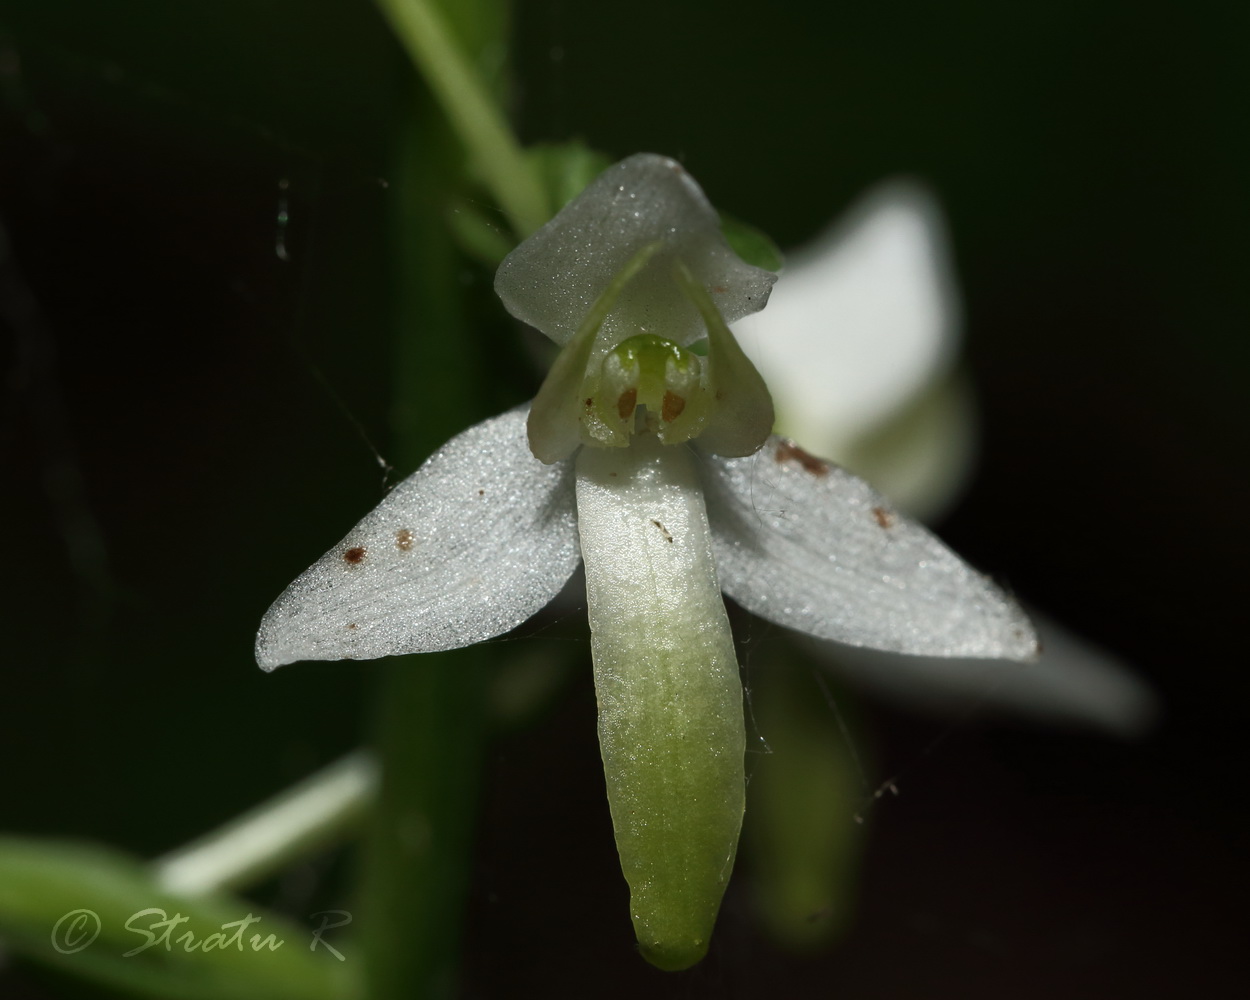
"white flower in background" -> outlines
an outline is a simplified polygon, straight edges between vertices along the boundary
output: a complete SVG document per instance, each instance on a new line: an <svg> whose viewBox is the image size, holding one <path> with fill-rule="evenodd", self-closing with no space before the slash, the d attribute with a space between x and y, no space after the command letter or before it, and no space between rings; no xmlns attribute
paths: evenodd
<svg viewBox="0 0 1250 1000"><path fill-rule="evenodd" d="M646 958L664 968L683 968L702 958L734 857L744 804L742 696L735 653L720 591L773 622L819 638L903 653L933 656L1031 659L1037 651L1034 630L1014 602L861 480L773 434L769 392L725 325L764 307L775 277L741 261L728 249L716 214L692 179L672 160L642 153L613 166L502 263L495 285L508 310L563 346L533 405L487 420L450 441L281 595L260 624L256 658L266 670L300 659L367 658L464 646L507 632L546 605L583 561L608 796L638 939ZM778 355L800 365L824 364L823 358L794 347Z"/></svg>
<svg viewBox="0 0 1250 1000"><path fill-rule="evenodd" d="M927 518L951 500L971 465L973 423L969 389L956 370L962 314L944 220L935 199L920 184L900 179L877 185L808 245L790 254L767 311L744 319L734 330L744 350L758 366L779 405L778 430L804 442L808 448L864 475L910 513Z"/></svg>
<svg viewBox="0 0 1250 1000"><path fill-rule="evenodd" d="M956 368L962 313L945 224L937 202L923 186L907 180L891 180L872 189L823 234L789 256L766 310L736 323L735 332L745 352L756 363L778 402L777 426L822 455L862 473L910 513L928 519L951 505L971 469L975 443L975 416L971 388ZM1048 721L1088 724L1128 736L1141 732L1156 716L1155 697L1123 664L1031 609L1043 650L1040 660L1009 671L986 659L898 657L862 648L827 648L832 665L844 675L910 706L957 712L978 704Z"/></svg>

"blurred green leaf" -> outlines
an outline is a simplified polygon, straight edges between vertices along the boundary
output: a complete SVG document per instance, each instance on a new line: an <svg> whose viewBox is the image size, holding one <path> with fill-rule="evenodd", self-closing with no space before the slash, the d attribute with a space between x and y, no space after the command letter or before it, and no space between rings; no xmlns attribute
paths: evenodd
<svg viewBox="0 0 1250 1000"><path fill-rule="evenodd" d="M516 244L508 226L504 220L494 221L481 206L467 199L459 199L447 212L448 225L459 249L469 257L491 267L497 266Z"/></svg>
<svg viewBox="0 0 1250 1000"><path fill-rule="evenodd" d="M548 198L551 214L555 214L574 198L597 176L614 162L611 157L590 148L578 139L560 143L546 143L528 147L526 153Z"/></svg>
<svg viewBox="0 0 1250 1000"><path fill-rule="evenodd" d="M724 212L720 212L722 231L731 248L744 262L768 271L779 272L784 264L784 257L772 239L760 230Z"/></svg>
<svg viewBox="0 0 1250 1000"><path fill-rule="evenodd" d="M771 752L760 756L751 775L744 836L754 869L756 895L764 923L777 942L796 952L822 948L845 930L853 913L856 875L865 830L856 812L865 800L862 772L845 718L840 732L836 716L841 711L822 681L788 643L756 657L751 700L757 730Z"/></svg>
<svg viewBox="0 0 1250 1000"><path fill-rule="evenodd" d="M350 1000L361 995L342 938L328 937L317 946L315 931L324 918L317 917L301 928L249 901L226 895L191 897L166 892L138 859L89 843L0 837L0 933L9 949L38 962L101 985L160 1000Z"/></svg>

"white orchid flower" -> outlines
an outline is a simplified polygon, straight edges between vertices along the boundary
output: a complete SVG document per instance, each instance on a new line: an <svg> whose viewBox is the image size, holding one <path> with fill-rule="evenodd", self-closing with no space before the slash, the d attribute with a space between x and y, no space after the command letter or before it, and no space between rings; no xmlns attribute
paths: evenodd
<svg viewBox="0 0 1250 1000"><path fill-rule="evenodd" d="M544 607L584 562L602 750L610 807L639 943L649 961L669 970L689 966L703 956L736 851L744 800L742 692L721 590L752 612L809 635L859 646L929 656L1031 659L1037 651L1033 629L1016 603L861 480L773 434L769 392L725 325L765 306L774 277L735 257L703 192L675 161L643 153L615 165L502 262L495 285L507 309L563 346L533 405L485 421L452 439L283 593L264 617L257 640L257 660L266 670L301 659L367 658L461 647L505 633Z"/></svg>
<svg viewBox="0 0 1250 1000"><path fill-rule="evenodd" d="M825 457L857 469L912 514L930 518L951 504L971 469L976 423L970 385L955 369L963 316L945 221L934 195L916 181L895 178L875 186L812 242L790 255L766 311L746 318L735 327L738 338L779 401L778 426ZM1158 713L1155 696L1125 665L1043 615L1029 611L1041 637L1042 658L1022 669L1007 671L984 659L893 657L861 648L824 650L839 674L912 706L950 712L981 705L1047 721L1092 725L1127 737L1141 733Z"/></svg>

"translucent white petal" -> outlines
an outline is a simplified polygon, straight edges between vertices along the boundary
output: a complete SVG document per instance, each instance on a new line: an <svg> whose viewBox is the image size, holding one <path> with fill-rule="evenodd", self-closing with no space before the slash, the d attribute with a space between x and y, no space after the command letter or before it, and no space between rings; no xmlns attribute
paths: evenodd
<svg viewBox="0 0 1250 1000"><path fill-rule="evenodd" d="M653 245L641 250L616 273L581 321L576 332L559 353L531 406L528 425L529 444L536 457L549 464L569 457L582 441L582 422L593 399L588 400L582 391L590 359L594 353L605 320L615 306L619 296L656 253L657 248Z"/></svg>
<svg viewBox="0 0 1250 1000"><path fill-rule="evenodd" d="M709 424L699 437L700 446L719 455L738 457L753 454L769 436L774 422L774 411L770 393L759 372L745 355L712 301L709 293L682 267L679 277L689 296L704 318L708 343L708 390L715 398L715 409Z"/></svg>
<svg viewBox="0 0 1250 1000"><path fill-rule="evenodd" d="M462 647L504 633L536 613L554 597L579 563L571 464L543 465L531 454L525 437L526 408L519 408L481 423L452 439L409 478L401 483L335 547L293 582L263 617L256 643L257 662L267 670L302 659L368 658Z"/></svg>
<svg viewBox="0 0 1250 1000"><path fill-rule="evenodd" d="M893 180L873 190L813 244L790 255L765 312L737 323L735 331L743 348L760 369L774 396L781 428L821 453L843 458L845 447L905 405L914 394L944 373L953 354L960 322L960 305L949 262L948 241L939 208L925 189L911 182Z"/></svg>
<svg viewBox="0 0 1250 1000"><path fill-rule="evenodd" d="M613 822L638 940L647 959L663 968L685 968L703 955L731 869L743 813L744 793L742 696L735 650L717 580L701 486L690 450L684 445L661 446L652 435L639 435L628 448L583 448L577 459L577 498L580 535L585 563L601 746Z"/></svg>
<svg viewBox="0 0 1250 1000"><path fill-rule="evenodd" d="M740 460L705 455L703 466L719 576L723 590L747 609L777 623L826 639L891 651L943 656L1034 658L1037 643L1031 625L1021 609L987 578L976 572L924 528L899 514L884 497L847 471L814 458L785 439L773 436L756 455Z"/></svg>
<svg viewBox="0 0 1250 1000"><path fill-rule="evenodd" d="M1043 652L1037 661L1004 670L1001 664L981 659L908 657L862 649L828 649L830 663L838 673L914 708L948 713L977 709L1007 712L1044 721L1092 726L1126 737L1142 734L1158 716L1157 700L1147 686L1113 655L1076 636L1049 619L1031 612L1041 637Z"/></svg>
<svg viewBox="0 0 1250 1000"><path fill-rule="evenodd" d="M764 307L775 275L741 262L724 239L717 214L695 182L675 160L653 154L637 154L609 168L548 223L505 258L496 274L495 289L510 313L562 344L569 340L592 305L626 263L651 244L663 244L646 269L625 289L603 327L603 342L609 347L634 334L652 333L684 345L703 336L703 323L696 309L672 278L674 260L680 258L710 293L728 323Z"/></svg>

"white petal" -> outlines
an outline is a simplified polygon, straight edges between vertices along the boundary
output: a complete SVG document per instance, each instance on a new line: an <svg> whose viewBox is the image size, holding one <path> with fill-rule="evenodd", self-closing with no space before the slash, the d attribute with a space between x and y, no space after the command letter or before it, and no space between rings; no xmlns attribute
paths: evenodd
<svg viewBox="0 0 1250 1000"><path fill-rule="evenodd" d="M703 316L708 339L708 390L715 398L713 417L699 437L700 446L715 454L735 457L753 454L767 438L773 427L774 411L770 393L758 371L744 353L716 308L710 294L683 269L679 277L691 299Z"/></svg>
<svg viewBox="0 0 1250 1000"><path fill-rule="evenodd" d="M570 339L595 301L626 263L651 244L663 244L646 270L628 285L603 325L603 340L608 348L635 334L652 333L684 345L703 336L703 324L694 306L672 278L674 259L680 259L709 291L727 323L764 307L775 275L744 263L733 253L721 232L719 218L694 180L675 160L653 154L637 154L609 168L547 224L505 258L496 274L495 289L510 313L562 344Z"/></svg>
<svg viewBox="0 0 1250 1000"><path fill-rule="evenodd" d="M702 958L731 868L744 809L744 733L741 687L733 642L717 580L701 486L688 447L660 445L652 435L639 435L628 448L583 448L576 461L579 528L585 562L601 747L612 817L623 871L631 889L631 912L643 954L661 968L683 968Z"/></svg>
<svg viewBox="0 0 1250 1000"><path fill-rule="evenodd" d="M844 447L896 412L917 392L944 373L955 350L961 312L949 261L945 228L935 201L921 186L896 180L875 188L812 245L791 255L764 312L739 322L734 329L745 352L758 366L774 396L781 428L821 453L844 459Z"/></svg>
<svg viewBox="0 0 1250 1000"><path fill-rule="evenodd" d="M1093 726L1127 737L1142 734L1156 718L1158 708L1155 696L1128 668L1109 653L1068 632L1059 624L1031 612L1042 640L1042 654L1036 662L1003 668L1002 664L980 659L908 657L861 649L830 649L830 663L837 672L915 708L949 713L977 709L1003 711L1044 721Z"/></svg>
<svg viewBox="0 0 1250 1000"><path fill-rule="evenodd" d="M988 579L976 572L924 528L899 514L885 498L852 474L808 455L785 439L773 436L756 455L741 460L706 456L703 466L718 569L723 590L748 610L777 623L826 639L891 651L943 656L1034 658L1038 642L1023 611Z"/></svg>
<svg viewBox="0 0 1250 1000"><path fill-rule="evenodd" d="M579 562L571 464L543 465L530 453L525 434L526 408L519 408L472 427L443 446L418 471L401 483L335 547L293 582L263 617L256 644L257 663L267 670L301 659L371 658L460 647L499 635L520 624L551 601Z"/></svg>

